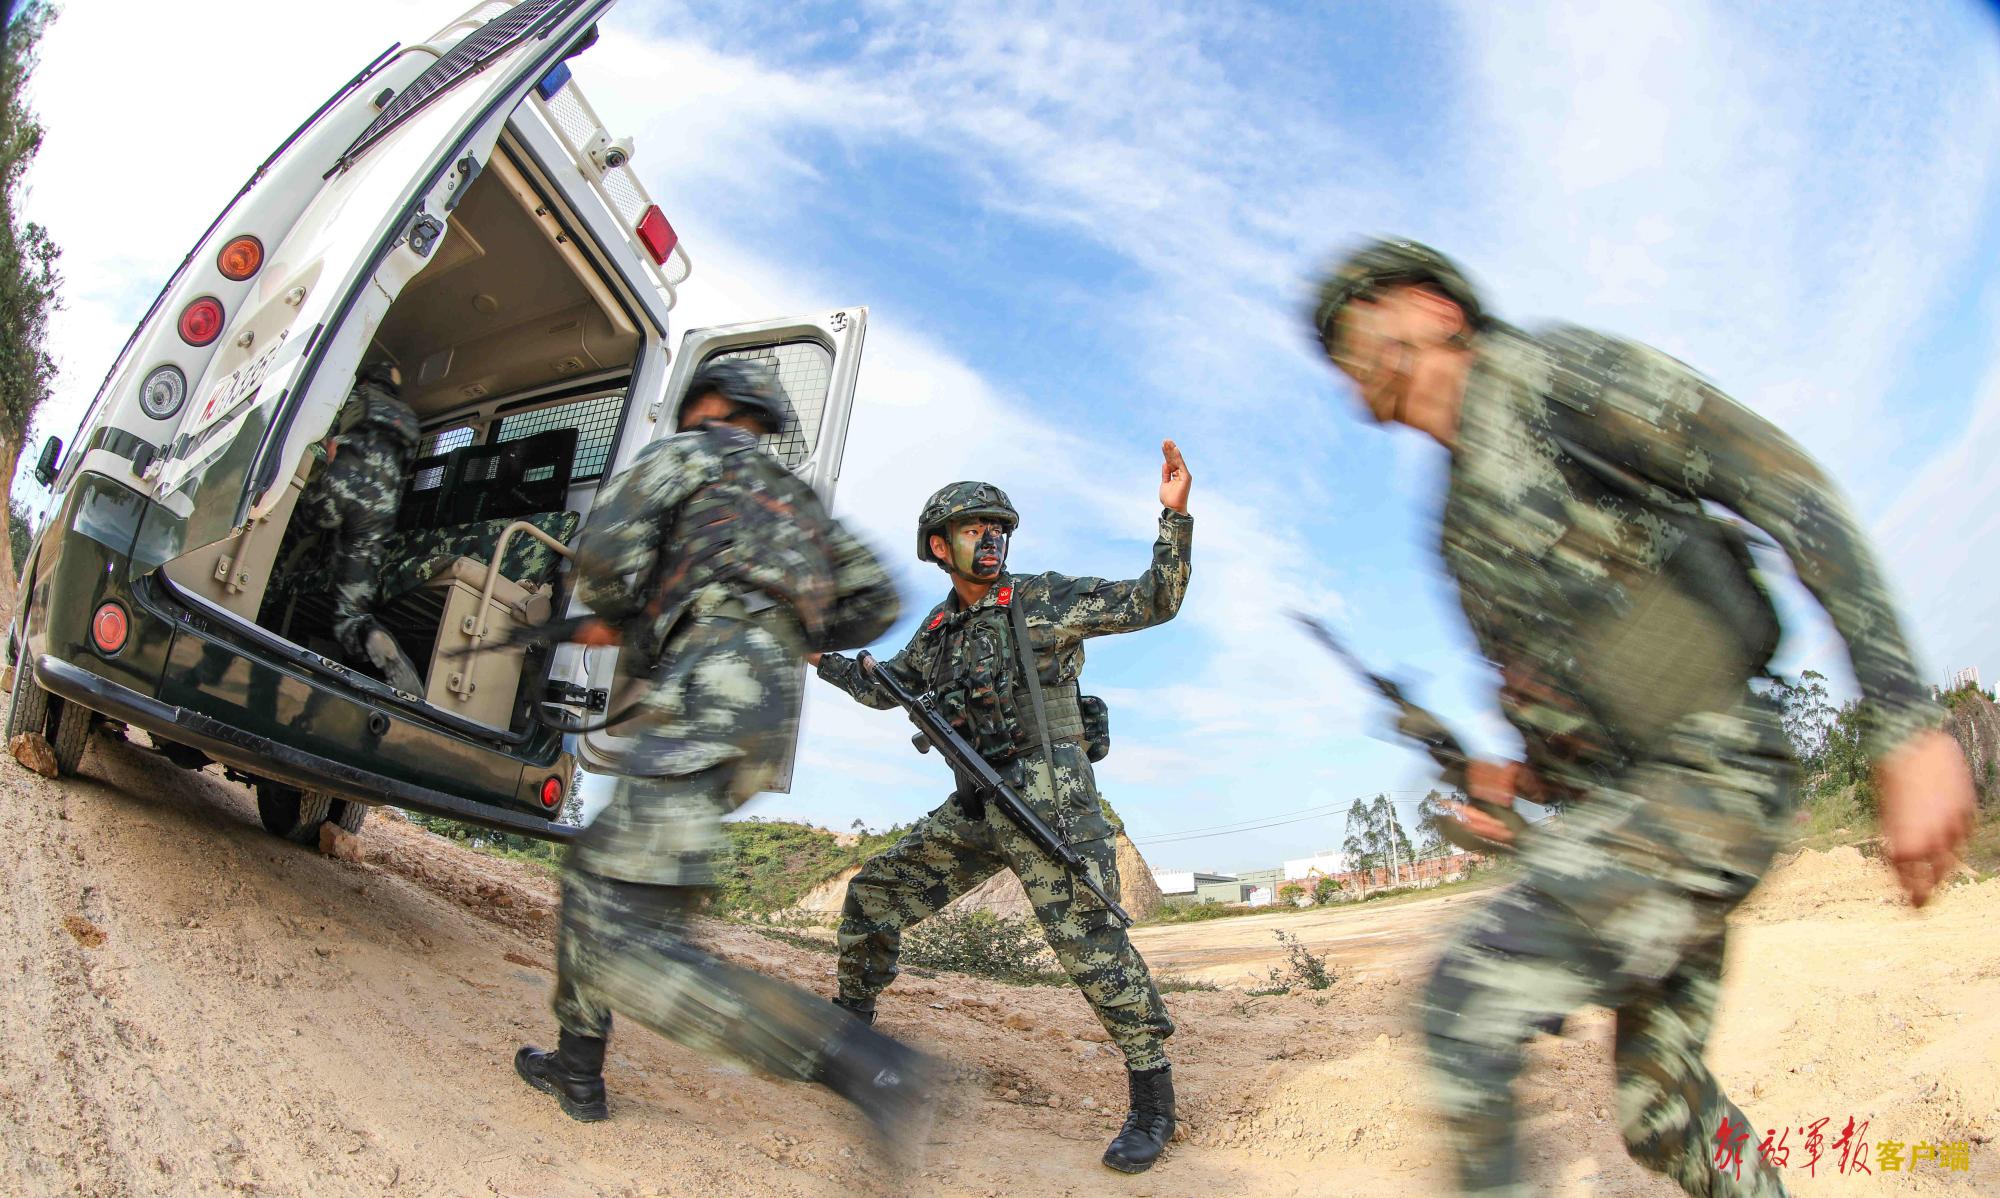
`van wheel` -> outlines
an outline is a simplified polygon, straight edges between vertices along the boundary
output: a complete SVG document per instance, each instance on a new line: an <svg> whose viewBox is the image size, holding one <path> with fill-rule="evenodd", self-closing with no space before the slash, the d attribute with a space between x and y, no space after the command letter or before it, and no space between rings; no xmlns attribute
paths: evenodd
<svg viewBox="0 0 2000 1198"><path fill-rule="evenodd" d="M331 817L335 823L345 831L358 834L367 816L369 809L368 805L357 801L336 799L331 802Z"/></svg>
<svg viewBox="0 0 2000 1198"><path fill-rule="evenodd" d="M58 775L65 776L75 773L85 751L94 714L89 709L50 695L33 679L31 667L24 661L17 663L6 725L6 738L10 744L14 736L31 731L39 733L47 739L55 755Z"/></svg>
<svg viewBox="0 0 2000 1198"><path fill-rule="evenodd" d="M14 670L14 680L6 725L6 738L11 743L13 737L27 731L34 731L46 734L51 696L34 681L31 666L23 653Z"/></svg>
<svg viewBox="0 0 2000 1198"><path fill-rule="evenodd" d="M323 793L305 791L280 783L261 779L255 784L260 822L273 835L301 844L318 845L320 825L330 817L333 800Z"/></svg>

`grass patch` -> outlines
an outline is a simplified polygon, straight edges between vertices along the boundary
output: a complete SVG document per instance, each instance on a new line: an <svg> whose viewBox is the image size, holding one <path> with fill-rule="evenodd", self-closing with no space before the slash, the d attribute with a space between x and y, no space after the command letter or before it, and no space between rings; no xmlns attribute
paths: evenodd
<svg viewBox="0 0 2000 1198"><path fill-rule="evenodd" d="M784 910L797 904L805 894L845 868L856 865L894 843L901 836L901 828L879 833L860 832L853 843L841 845L833 832L801 823L751 819L726 821L723 826L733 853L720 875L712 910L724 915L753 915Z"/></svg>

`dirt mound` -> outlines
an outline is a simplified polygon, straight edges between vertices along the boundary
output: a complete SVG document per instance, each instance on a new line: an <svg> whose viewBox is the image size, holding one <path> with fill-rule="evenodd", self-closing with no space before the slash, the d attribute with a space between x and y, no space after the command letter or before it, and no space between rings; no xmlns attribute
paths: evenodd
<svg viewBox="0 0 2000 1198"><path fill-rule="evenodd" d="M807 892L796 906L795 910L815 916L838 917L842 909L847 884L859 871L859 865L844 868Z"/></svg>
<svg viewBox="0 0 2000 1198"><path fill-rule="evenodd" d="M1827 908L1848 904L1893 905L1902 901L1890 869L1850 845L1822 851L1804 851L1779 859L1742 910L1738 918L1763 922L1797 919Z"/></svg>
<svg viewBox="0 0 2000 1198"><path fill-rule="evenodd" d="M575 1125L513 1075L518 1044L548 1041L555 883L544 869L482 855L376 812L360 832L359 861L335 859L264 834L248 794L211 773L186 773L131 745L95 744L79 777L54 784L0 762L0 837L11 863L0 922L0 1191L12 1194L486 1194L574 1198L723 1192L747 1198L873 1193L881 1179L853 1113L821 1088L747 1076L621 1021L607 1060L612 1122ZM881 998L879 1026L943 1058L953 1078L912 1192L966 1198L1021 1194L1234 1192L1415 1198L1446 1190L1441 1139L1430 1114L1412 1000L1440 936L1482 897L1463 893L1404 904L1140 930L1139 943L1163 976L1198 958L1252 973L1280 926L1338 956L1339 980L1328 992L1256 998L1238 990L1168 994L1184 1132L1155 1171L1137 1180L1107 1175L1097 1159L1124 1111L1122 1065L1074 987L1009 987L956 975L907 973ZM1970 1173L1924 1172L1895 1182L1922 1193L1993 1192L2000 1111L2000 881L1953 887L1923 913L1867 900L1873 861L1833 852L1789 862L1734 937L1711 1063L1760 1127L1871 1119L1870 1139L1970 1143ZM1679 1188L1625 1160L1615 1123L1608 1016L1576 1017L1564 1037L1537 1040L1522 1087L1524 1154L1536 1194L1671 1197ZM699 920L698 935L718 954L822 993L831 991L832 956L741 925ZM1793 1192L1874 1194L1883 1179L1806 1178L1794 1135ZM1836 898L1808 909L1816 887Z"/></svg>

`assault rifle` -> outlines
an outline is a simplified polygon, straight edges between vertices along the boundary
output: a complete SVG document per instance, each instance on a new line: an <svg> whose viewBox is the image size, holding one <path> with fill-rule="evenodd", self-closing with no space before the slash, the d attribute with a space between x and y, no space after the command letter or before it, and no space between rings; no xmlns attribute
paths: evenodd
<svg viewBox="0 0 2000 1198"><path fill-rule="evenodd" d="M1078 884L1090 891L1122 925L1130 926L1133 920L1120 904L1091 878L1081 857L1022 799L937 710L930 695L915 696L865 650L857 658L860 668L901 706L922 735L950 765L961 786L975 787L980 797L997 805L1037 847L1061 864Z"/></svg>
<svg viewBox="0 0 2000 1198"><path fill-rule="evenodd" d="M1422 745L1442 771L1442 781L1456 790L1465 791L1469 758L1460 741L1434 714L1410 700L1397 683L1368 669L1326 626L1316 619L1297 610L1286 613L1313 638L1398 709L1397 731ZM1433 823L1440 835L1462 849L1491 854L1509 852L1509 848L1480 837L1456 819L1440 818ZM1515 810L1467 795L1465 802L1508 828L1517 838L1528 824Z"/></svg>

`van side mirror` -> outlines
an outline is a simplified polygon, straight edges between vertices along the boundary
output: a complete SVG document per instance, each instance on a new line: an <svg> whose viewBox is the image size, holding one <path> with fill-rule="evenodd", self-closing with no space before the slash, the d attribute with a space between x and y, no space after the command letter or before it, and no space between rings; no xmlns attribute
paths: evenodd
<svg viewBox="0 0 2000 1198"><path fill-rule="evenodd" d="M59 437L50 436L45 443L34 471L34 476L43 487L51 487L57 475L57 469L61 456L63 444Z"/></svg>

